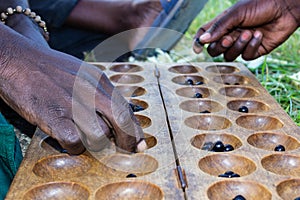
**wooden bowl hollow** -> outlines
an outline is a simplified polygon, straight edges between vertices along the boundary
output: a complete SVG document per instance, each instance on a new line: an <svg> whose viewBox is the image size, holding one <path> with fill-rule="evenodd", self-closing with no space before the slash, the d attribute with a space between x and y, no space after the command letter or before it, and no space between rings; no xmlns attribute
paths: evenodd
<svg viewBox="0 0 300 200"><path fill-rule="evenodd" d="M153 172L158 168L158 161L154 158L150 156L145 154L141 154L137 153L132 155L120 154L117 153L103 158L101 161L101 163L114 170L120 172L124 172L124 175L130 174L134 174L138 176L142 176Z"/></svg>
<svg viewBox="0 0 300 200"><path fill-rule="evenodd" d="M95 199L108 200L139 200L143 199L144 200L162 200L164 199L164 195L162 190L157 186L153 184L146 182L140 182L128 181L126 182L122 182L112 183L104 186L98 189L95 195Z"/></svg>
<svg viewBox="0 0 300 200"><path fill-rule="evenodd" d="M146 110L149 106L148 103L142 100L138 99L130 99L129 102L130 103L134 104L132 105L137 105L142 107L144 109L142 110ZM138 110L137 112L139 112Z"/></svg>
<svg viewBox="0 0 300 200"><path fill-rule="evenodd" d="M271 108L268 105L260 101L252 100L243 100L239 99L241 100L236 100L230 101L228 102L227 107L231 110L235 111L239 111L239 110L242 106L246 106L248 109L248 113L258 113L266 111L267 111Z"/></svg>
<svg viewBox="0 0 300 200"><path fill-rule="evenodd" d="M168 69L170 72L180 74L188 74L197 73L201 70L196 67L192 65L177 65L179 66L174 66Z"/></svg>
<svg viewBox="0 0 300 200"><path fill-rule="evenodd" d="M100 64L94 63L92 64L97 67L101 70L103 71L106 70L106 67Z"/></svg>
<svg viewBox="0 0 300 200"><path fill-rule="evenodd" d="M143 71L143 67L139 66L140 65L128 64L120 64L118 65L114 65L111 67L110 68L111 71L125 73L132 73L136 72Z"/></svg>
<svg viewBox="0 0 300 200"><path fill-rule="evenodd" d="M261 131L274 130L279 129L283 127L283 123L276 118L268 116L260 115L243 115L236 119L237 126L238 125L244 128L252 130Z"/></svg>
<svg viewBox="0 0 300 200"><path fill-rule="evenodd" d="M207 134L201 134L194 136L191 140L191 144L195 147L199 149L202 149L203 145L208 142L210 142L214 143L218 141L222 141L223 144L228 144L232 145L235 150L241 147L242 145L242 141L241 143L240 139L233 135L224 133L220 134L209 133Z"/></svg>
<svg viewBox="0 0 300 200"><path fill-rule="evenodd" d="M279 175L295 176L299 177L300 175L300 156L294 155L283 154L277 153L278 154L274 154L264 157L261 161L262 166L268 171L272 172Z"/></svg>
<svg viewBox="0 0 300 200"><path fill-rule="evenodd" d="M187 126L194 129L203 130L220 130L228 128L233 124L226 118L221 116L211 115L195 115L197 116L188 117L184 122Z"/></svg>
<svg viewBox="0 0 300 200"><path fill-rule="evenodd" d="M144 81L144 78L143 77L139 75L129 74L116 74L118 75L114 75L110 77L110 80L115 83L122 84L135 84L140 83Z"/></svg>
<svg viewBox="0 0 300 200"><path fill-rule="evenodd" d="M279 196L284 200L289 200L294 199L298 197L300 197L300 179L290 179L283 181L278 184L276 188L276 190Z"/></svg>
<svg viewBox="0 0 300 200"><path fill-rule="evenodd" d="M252 173L256 170L256 166L254 162L251 160L245 157L237 155L232 154L218 153L219 154L215 154L207 156L201 159L200 160L198 164L199 168L206 173L215 176L217 176L226 172L227 171L232 171L237 174L238 174L242 177L248 175Z"/></svg>
<svg viewBox="0 0 300 200"><path fill-rule="evenodd" d="M157 145L157 141L156 137L152 136L151 134L145 133L144 132L145 138L145 140L147 145L147 149L149 149Z"/></svg>
<svg viewBox="0 0 300 200"><path fill-rule="evenodd" d="M71 182L52 182L34 187L26 192L24 196L23 200L39 200L43 199L52 200L62 199L75 200L86 200L89 198L90 194L87 188L77 183Z"/></svg>
<svg viewBox="0 0 300 200"><path fill-rule="evenodd" d="M124 97L132 97L141 96L145 94L146 94L146 90L142 87L136 86L132 86L118 85L120 86L116 86L116 87L119 91Z"/></svg>
<svg viewBox="0 0 300 200"><path fill-rule="evenodd" d="M192 80L195 85L198 82L203 82L203 84L207 82L206 81L202 76L194 75L187 75L183 76L178 76L173 78L172 81L173 82L177 84L184 85L190 85L185 82L190 79L191 80Z"/></svg>
<svg viewBox="0 0 300 200"><path fill-rule="evenodd" d="M239 69L233 66L225 65L213 65L206 67L206 71L214 73L225 74L230 74L236 72L240 71L239 70Z"/></svg>
<svg viewBox="0 0 300 200"><path fill-rule="evenodd" d="M62 154L60 155L56 155L50 156L43 158L36 163L33 168L33 173L38 176L40 177L47 178L51 180L56 179L63 179L69 177L80 176L85 174L91 167L91 161L87 156L83 155L74 156L70 156L66 154Z"/></svg>
<svg viewBox="0 0 300 200"><path fill-rule="evenodd" d="M144 128L150 127L152 123L151 119L143 115L135 114L135 116L137 119L141 127Z"/></svg>
<svg viewBox="0 0 300 200"><path fill-rule="evenodd" d="M219 93L225 96L239 98L248 98L257 96L260 93L254 89L249 87L239 86L226 86L228 87L224 87L219 90Z"/></svg>
<svg viewBox="0 0 300 200"><path fill-rule="evenodd" d="M207 194L209 199L212 200L231 200L238 195L241 195L248 200L271 200L272 196L271 192L262 185L258 183L250 181L226 180L218 182L217 182L208 188Z"/></svg>
<svg viewBox="0 0 300 200"><path fill-rule="evenodd" d="M179 107L184 110L189 112L198 113L206 111L209 111L210 113L217 112L223 109L223 106L217 102L216 101L201 99L197 100L188 100L181 103L180 103Z"/></svg>
<svg viewBox="0 0 300 200"><path fill-rule="evenodd" d="M284 146L286 151L289 151L294 150L300 147L300 143L294 138L290 136L283 134L267 132L262 132L260 133L256 133L250 136L249 136L247 140L249 144L257 148L263 149L265 150L274 151L275 147L278 145L282 145Z"/></svg>
<svg viewBox="0 0 300 200"><path fill-rule="evenodd" d="M211 91L211 90L205 87L200 87L194 86L196 87L185 87L177 89L176 92L177 95L185 97L194 98L194 97L196 93L200 93L202 96L202 98L208 98L212 92Z"/></svg>
<svg viewBox="0 0 300 200"><path fill-rule="evenodd" d="M214 81L221 84L228 85L245 85L249 83L249 79L247 77L234 74L226 74L228 75L224 75L216 76L214 77L213 80Z"/></svg>

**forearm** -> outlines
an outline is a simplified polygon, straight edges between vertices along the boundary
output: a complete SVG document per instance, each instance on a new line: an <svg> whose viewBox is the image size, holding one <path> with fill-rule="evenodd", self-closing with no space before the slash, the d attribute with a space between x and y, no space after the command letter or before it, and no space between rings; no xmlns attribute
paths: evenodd
<svg viewBox="0 0 300 200"><path fill-rule="evenodd" d="M36 43L40 44L38 45L48 46L47 42L43 36L41 27L40 29L38 25L38 24L31 19L27 16L23 14L13 14L8 17L5 24L22 35ZM24 10L24 8L28 8L28 4L27 0L0 0L0 12L4 12L6 11L8 7L15 8L17 7L15 6L21 6Z"/></svg>

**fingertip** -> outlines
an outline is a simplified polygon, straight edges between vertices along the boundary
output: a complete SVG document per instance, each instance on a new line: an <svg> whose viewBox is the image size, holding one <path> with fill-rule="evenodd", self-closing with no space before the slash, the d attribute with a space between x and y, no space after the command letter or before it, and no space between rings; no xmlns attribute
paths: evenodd
<svg viewBox="0 0 300 200"><path fill-rule="evenodd" d="M193 51L197 54L201 53L203 51L203 47L204 45L200 42L199 38L196 38L193 43Z"/></svg>
<svg viewBox="0 0 300 200"><path fill-rule="evenodd" d="M138 143L137 148L137 152L141 152L145 151L148 147L146 141L143 139Z"/></svg>

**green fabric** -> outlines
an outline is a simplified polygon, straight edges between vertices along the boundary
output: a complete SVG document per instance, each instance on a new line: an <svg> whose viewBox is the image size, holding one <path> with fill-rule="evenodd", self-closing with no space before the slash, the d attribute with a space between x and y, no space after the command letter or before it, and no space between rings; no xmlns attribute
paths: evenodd
<svg viewBox="0 0 300 200"><path fill-rule="evenodd" d="M0 112L0 180L1 184L0 189L0 199L4 199L11 183L15 175L22 160L22 154L19 142L15 135L13 126L7 123L7 122L4 118Z"/></svg>

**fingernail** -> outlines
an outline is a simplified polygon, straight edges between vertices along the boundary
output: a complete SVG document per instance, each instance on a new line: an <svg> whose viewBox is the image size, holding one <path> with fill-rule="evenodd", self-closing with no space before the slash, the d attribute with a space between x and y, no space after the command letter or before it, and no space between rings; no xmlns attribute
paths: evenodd
<svg viewBox="0 0 300 200"><path fill-rule="evenodd" d="M222 46L226 48L230 47L231 46L231 42L227 39L223 39L225 40L222 40Z"/></svg>
<svg viewBox="0 0 300 200"><path fill-rule="evenodd" d="M211 38L211 34L209 33L203 33L205 34L201 35L199 39L201 40L199 41L205 42L209 39Z"/></svg>
<svg viewBox="0 0 300 200"><path fill-rule="evenodd" d="M241 37L242 41L246 41L250 40L251 36L252 35L247 32L243 32L245 33L242 33Z"/></svg>
<svg viewBox="0 0 300 200"><path fill-rule="evenodd" d="M141 140L141 141L137 146L137 152L142 152L147 149L147 145L145 141L146 140Z"/></svg>
<svg viewBox="0 0 300 200"><path fill-rule="evenodd" d="M259 31L255 31L254 33L254 37L258 39L262 37L262 33Z"/></svg>

